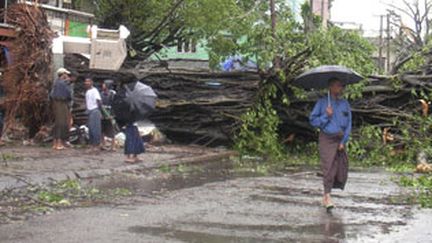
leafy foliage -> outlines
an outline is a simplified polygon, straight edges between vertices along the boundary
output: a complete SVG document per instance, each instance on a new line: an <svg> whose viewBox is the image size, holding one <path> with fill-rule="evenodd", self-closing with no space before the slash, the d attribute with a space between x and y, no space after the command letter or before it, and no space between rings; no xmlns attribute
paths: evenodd
<svg viewBox="0 0 432 243"><path fill-rule="evenodd" d="M273 109L268 99L263 104L259 104L254 108L244 114L242 117L243 125L236 139L237 140L236 147L242 154L254 154L264 156L266 160L272 161L281 159L283 155L282 149L277 132L280 121L275 110Z"/></svg>
<svg viewBox="0 0 432 243"><path fill-rule="evenodd" d="M352 161L355 161L359 163L364 166L382 166L386 165L388 157L389 152L387 147L382 144L382 132L379 127L371 126L365 126L359 129L358 137L352 138L348 144L349 155ZM386 151L387 149L387 153L382 151Z"/></svg>
<svg viewBox="0 0 432 243"><path fill-rule="evenodd" d="M398 71L399 73L412 72L421 71L426 64L427 64L428 60L427 56L431 53L432 49L432 45L430 42L428 45L423 47L422 50L418 51L412 51L408 58L407 56L408 61L405 62L398 67Z"/></svg>
<svg viewBox="0 0 432 243"><path fill-rule="evenodd" d="M97 10L96 14L99 22L102 26L114 28L121 24L125 25L131 30L130 47L134 49L140 56L145 58L167 46L176 46L178 41L205 38L215 35L231 22L231 16L236 16L238 12L238 7L235 0L148 0L144 1L140 0L94 0Z"/></svg>
<svg viewBox="0 0 432 243"><path fill-rule="evenodd" d="M307 35L307 39L308 43L312 48L314 50L309 62L311 66L326 65L324 64L333 65L343 65L353 69L364 75L370 74L375 71L376 67L371 58L374 48L370 43L356 32L343 30L337 27L331 27L326 30L318 30Z"/></svg>
<svg viewBox="0 0 432 243"><path fill-rule="evenodd" d="M409 187L414 189L413 202L419 204L423 207L430 208L432 208L432 176L428 175L423 175L416 178L417 177L411 177L403 176L399 178L399 184L402 186Z"/></svg>
<svg viewBox="0 0 432 243"><path fill-rule="evenodd" d="M278 130L275 118L278 114L274 104L280 104L288 105L293 93L302 96L302 92L290 85L290 81L303 69L326 64L338 64L350 67L365 75L369 75L376 69L371 55L374 50L371 44L355 32L346 31L336 27L331 27L325 30L318 26L314 27L315 31L306 32L303 24L296 21L289 8L282 4L278 10L278 21L274 36L272 34L271 23L268 15L262 14L260 19L256 19L252 29L247 34L247 42L241 43L234 42L230 45L225 45L225 51L217 52L224 48L213 43L211 47L217 46L211 56L217 59L216 64L225 57L219 53L225 54L229 53L242 55L256 60L261 73L267 73L262 83L263 90L259 104L251 111L242 117L244 124L237 139L237 148L244 152L254 151L255 153L268 155L268 153L274 152L274 157L279 159L283 149L278 138ZM356 98L360 96L365 83L360 83L350 87L347 93L348 98ZM305 60L293 58L305 50L312 50ZM290 68L282 67L278 69L274 67L275 60L279 60L281 64L290 63ZM317 24L318 20L312 18L312 23ZM279 90L274 90L275 86ZM273 88L265 88L269 86Z"/></svg>
<svg viewBox="0 0 432 243"><path fill-rule="evenodd" d="M130 47L135 49L141 57L147 57L164 47L177 45L177 41L204 39L206 40L210 58L210 64L214 67L231 55L239 55L246 59L252 59L257 63L260 75L262 76L261 91L254 107L242 116L243 124L236 139L238 149L243 153L251 153L274 159L281 157L285 153L278 136L280 121L278 105L288 106L294 93L301 94L301 92L293 92L290 82L304 69L324 64L339 64L348 66L365 75L372 73L375 67L371 58L373 47L357 33L330 26L327 30L322 29L319 17L312 15L307 2L302 8L301 14L305 21L298 21L286 0L276 0L276 25L273 29L269 1L203 0L150 0L146 1L134 0L96 0L98 20L105 26L115 27L121 23L126 25L132 32ZM358 96L363 86L361 84L350 89L350 97Z"/></svg>
<svg viewBox="0 0 432 243"><path fill-rule="evenodd" d="M402 73L408 71L418 71L422 69L425 61L424 56L430 54L431 46L432 29L430 28L431 18L432 1L428 0L418 0L414 1L403 1L404 6L396 5L390 5L391 9L388 14L392 18L391 23L395 30L393 42L394 48L396 55L395 65L390 73Z"/></svg>

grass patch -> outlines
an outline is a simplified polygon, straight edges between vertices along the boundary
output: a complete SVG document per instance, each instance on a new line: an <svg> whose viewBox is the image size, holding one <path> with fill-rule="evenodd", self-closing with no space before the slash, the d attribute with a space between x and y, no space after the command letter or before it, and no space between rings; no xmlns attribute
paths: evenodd
<svg viewBox="0 0 432 243"><path fill-rule="evenodd" d="M0 204L6 208L7 208L7 215L17 215L25 218L34 214L46 214L61 208L66 208L88 206L92 206L100 204L108 204L118 199L133 195L133 192L126 188L100 189L93 187L84 187L79 180L65 180L48 185L32 186L3 191L0 192ZM0 218L0 223L9 222L8 217Z"/></svg>
<svg viewBox="0 0 432 243"><path fill-rule="evenodd" d="M158 171L161 173L170 173L172 170L171 166L167 164L164 164L162 165L158 168Z"/></svg>
<svg viewBox="0 0 432 243"><path fill-rule="evenodd" d="M414 164L406 163L394 163L387 167L388 172L389 171L395 173L412 173L414 170L415 172L415 166Z"/></svg>
<svg viewBox="0 0 432 243"><path fill-rule="evenodd" d="M3 162L13 161L17 161L22 159L23 158L15 154L11 153L0 153L0 157Z"/></svg>
<svg viewBox="0 0 432 243"><path fill-rule="evenodd" d="M116 196L126 197L127 196L131 196L133 194L129 189L123 188L116 188L112 190L112 194Z"/></svg>
<svg viewBox="0 0 432 243"><path fill-rule="evenodd" d="M248 172L253 173L257 175L261 175L276 174L283 172L297 170L301 167L317 167L320 162L317 143L309 143L305 145L302 144L292 145L286 148L285 153L280 159L276 160L267 160L263 157L255 156L244 155L235 159L232 159L234 162L236 172Z"/></svg>
<svg viewBox="0 0 432 243"><path fill-rule="evenodd" d="M432 175L422 175L417 177L413 176L402 176L398 179L398 183L400 186L407 187L412 189L412 204L418 204L422 207L428 208L432 208Z"/></svg>

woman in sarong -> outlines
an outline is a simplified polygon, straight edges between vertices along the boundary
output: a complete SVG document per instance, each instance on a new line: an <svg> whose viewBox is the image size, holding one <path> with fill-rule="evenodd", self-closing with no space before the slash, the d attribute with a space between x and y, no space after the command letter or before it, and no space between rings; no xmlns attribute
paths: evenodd
<svg viewBox="0 0 432 243"><path fill-rule="evenodd" d="M144 144L137 127L132 123L128 123L125 128L124 131L126 138L124 148L124 152L127 158L126 158L125 162L128 163L137 163L141 161L138 157L138 155L145 152Z"/></svg>

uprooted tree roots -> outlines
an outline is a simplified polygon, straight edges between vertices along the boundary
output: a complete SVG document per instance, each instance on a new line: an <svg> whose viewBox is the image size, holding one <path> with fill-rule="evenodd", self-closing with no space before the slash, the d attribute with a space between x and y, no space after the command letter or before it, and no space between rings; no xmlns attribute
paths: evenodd
<svg viewBox="0 0 432 243"><path fill-rule="evenodd" d="M1 84L6 92L6 100L4 106L6 112L5 127L5 133L10 132L18 121L30 129L30 133L36 133L40 126L49 121L48 96L52 80L51 73L52 56L51 48L52 40L55 34L50 28L45 14L39 7L22 4L14 4L8 8L7 17L7 22L16 27L17 33L16 37L13 42L10 51L12 58L12 63L9 63L5 73Z"/></svg>

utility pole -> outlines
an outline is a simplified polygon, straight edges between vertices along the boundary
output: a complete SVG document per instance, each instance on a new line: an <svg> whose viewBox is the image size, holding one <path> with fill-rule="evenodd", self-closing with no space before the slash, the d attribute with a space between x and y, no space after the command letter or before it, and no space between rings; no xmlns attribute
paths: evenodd
<svg viewBox="0 0 432 243"><path fill-rule="evenodd" d="M383 29L384 19L384 15L380 15L380 28L379 45L379 71L382 72L385 64L382 62L383 58Z"/></svg>
<svg viewBox="0 0 432 243"><path fill-rule="evenodd" d="M6 25L7 23L7 16L8 4L8 0L5 0L4 5L4 21L3 21Z"/></svg>
<svg viewBox="0 0 432 243"><path fill-rule="evenodd" d="M322 26L325 30L327 26L326 27L327 22L326 24L325 13L325 1L327 0L321 0L321 12Z"/></svg>
<svg viewBox="0 0 432 243"><path fill-rule="evenodd" d="M387 69L387 73L391 72L390 71L390 41L391 37L390 24L390 13L388 13L386 17L387 17L387 30L386 28L387 36L387 51L386 55Z"/></svg>
<svg viewBox="0 0 432 243"><path fill-rule="evenodd" d="M274 41L276 41L277 36L276 35L276 15L275 4L275 0L270 0L270 4L271 20L272 36ZM280 62L279 58L276 53L276 55L274 59L274 66L275 70L279 70L280 66Z"/></svg>

